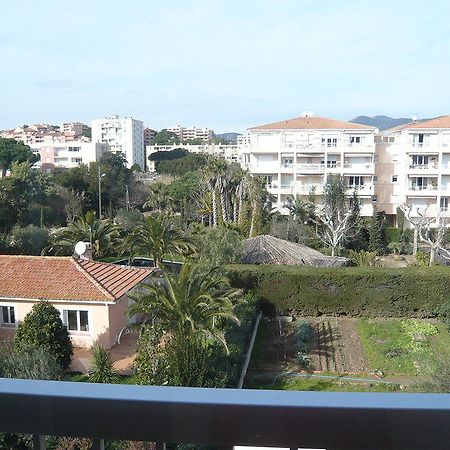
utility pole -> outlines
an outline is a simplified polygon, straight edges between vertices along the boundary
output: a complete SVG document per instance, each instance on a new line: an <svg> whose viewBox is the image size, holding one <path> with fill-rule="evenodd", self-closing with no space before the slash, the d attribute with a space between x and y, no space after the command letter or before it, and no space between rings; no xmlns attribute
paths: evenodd
<svg viewBox="0 0 450 450"><path fill-rule="evenodd" d="M126 209L129 210L130 208L129 192L128 185L126 185Z"/></svg>
<svg viewBox="0 0 450 450"><path fill-rule="evenodd" d="M100 164L99 166L98 164L98 202L99 216L99 220L101 220L102 216L102 210L101 191L101 177L105 174L101 174Z"/></svg>

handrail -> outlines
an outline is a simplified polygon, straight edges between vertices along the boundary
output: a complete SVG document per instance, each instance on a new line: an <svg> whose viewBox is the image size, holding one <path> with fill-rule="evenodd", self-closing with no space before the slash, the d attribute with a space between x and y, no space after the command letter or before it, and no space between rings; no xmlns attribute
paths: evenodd
<svg viewBox="0 0 450 450"><path fill-rule="evenodd" d="M0 383L0 431L41 435L63 435L81 437L187 443L226 445L252 445L296 448L300 447L353 450L360 449L408 450L448 448L450 440L450 394L417 394L339 393L189 388L159 387L3 379Z"/></svg>

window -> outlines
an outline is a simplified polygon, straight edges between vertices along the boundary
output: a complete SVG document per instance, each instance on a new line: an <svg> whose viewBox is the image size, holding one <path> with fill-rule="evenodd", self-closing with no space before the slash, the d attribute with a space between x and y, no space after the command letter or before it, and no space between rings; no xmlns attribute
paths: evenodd
<svg viewBox="0 0 450 450"><path fill-rule="evenodd" d="M360 144L362 142L362 138L359 136L351 136L350 139L350 144Z"/></svg>
<svg viewBox="0 0 450 450"><path fill-rule="evenodd" d="M395 141L395 137L389 137L389 143L394 143Z"/></svg>
<svg viewBox="0 0 450 450"><path fill-rule="evenodd" d="M1 307L2 311L2 325L15 325L16 321L15 320L15 310L13 306L3 306Z"/></svg>
<svg viewBox="0 0 450 450"><path fill-rule="evenodd" d="M398 175L392 175L392 183L394 183L398 182Z"/></svg>
<svg viewBox="0 0 450 450"><path fill-rule="evenodd" d="M352 188L359 188L363 186L364 185L364 181L362 176L349 176L349 187Z"/></svg>
<svg viewBox="0 0 450 450"><path fill-rule="evenodd" d="M378 180L378 176L373 176L373 183L376 184Z"/></svg>
<svg viewBox="0 0 450 450"><path fill-rule="evenodd" d="M88 311L78 310L63 310L63 322L66 326L69 331L81 331L85 332L89 331Z"/></svg>

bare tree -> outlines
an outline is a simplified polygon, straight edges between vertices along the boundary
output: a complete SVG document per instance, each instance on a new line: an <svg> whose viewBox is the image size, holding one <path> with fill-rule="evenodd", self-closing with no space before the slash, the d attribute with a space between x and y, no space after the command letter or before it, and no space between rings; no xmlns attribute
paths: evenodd
<svg viewBox="0 0 450 450"><path fill-rule="evenodd" d="M430 250L429 266L430 266L434 263L437 251L445 259L450 260L450 251L445 248L446 236L449 225L448 220L441 217L440 211L435 214L429 214L429 207L428 203L424 209L416 209L417 216L413 217L412 214L413 209L412 205L403 205L399 208L404 212L405 218L411 225L414 230L414 238L413 255L416 259L419 240L428 246Z"/></svg>
<svg viewBox="0 0 450 450"><path fill-rule="evenodd" d="M323 205L319 205L317 212L317 219L313 219L319 226L316 232L317 237L327 246L331 248L331 256L335 256L337 250L346 240L352 227L351 219L352 215L352 210L348 208L345 212L339 209L335 211Z"/></svg>
<svg viewBox="0 0 450 450"><path fill-rule="evenodd" d="M57 186L57 192L63 201L64 205L64 212L66 216L67 221L70 222L74 221L76 217L83 214L83 208L85 201L85 192L80 193L76 192L72 189L67 188L62 186Z"/></svg>

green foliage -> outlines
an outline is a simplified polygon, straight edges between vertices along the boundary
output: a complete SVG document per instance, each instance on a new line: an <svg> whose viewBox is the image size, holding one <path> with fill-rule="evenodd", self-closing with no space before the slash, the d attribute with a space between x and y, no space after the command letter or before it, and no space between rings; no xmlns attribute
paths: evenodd
<svg viewBox="0 0 450 450"><path fill-rule="evenodd" d="M25 317L22 323L19 324L16 336L14 342L17 349L20 353L30 346L48 350L49 354L53 356L61 366L65 369L70 365L73 352L72 344L67 329L63 324L61 320L59 311L48 302L42 301L35 304L30 312Z"/></svg>
<svg viewBox="0 0 450 450"><path fill-rule="evenodd" d="M95 383L105 383L112 384L118 382L119 378L118 372L115 368L109 352L102 346L97 344L93 346L92 350L92 354L91 363L89 371L89 381Z"/></svg>
<svg viewBox="0 0 450 450"><path fill-rule="evenodd" d="M369 251L374 252L378 254L384 254L384 239L383 235L384 231L383 226L381 213L375 208L374 209L372 219L369 226Z"/></svg>
<svg viewBox="0 0 450 450"><path fill-rule="evenodd" d="M180 140L176 134L165 129L164 129L157 133L153 139L153 144L156 145L176 145L180 144Z"/></svg>
<svg viewBox="0 0 450 450"><path fill-rule="evenodd" d="M295 336L295 340L297 355L297 362L303 367L309 366L310 360L308 354L311 340L313 336L313 330L311 325L307 320L302 320L298 325Z"/></svg>
<svg viewBox="0 0 450 450"><path fill-rule="evenodd" d="M13 253L24 255L40 255L42 251L49 243L50 238L48 230L45 228L38 227L34 225L29 225L25 227L15 226L12 230L10 236L10 247Z"/></svg>
<svg viewBox="0 0 450 450"><path fill-rule="evenodd" d="M4 344L0 351L0 376L6 378L15 378L45 380L57 380L61 379L62 373L61 367L55 357L45 348L34 347L24 344L18 352L14 348Z"/></svg>
<svg viewBox="0 0 450 450"><path fill-rule="evenodd" d="M74 252L74 244L79 241L90 242L92 245L92 254L94 258L104 257L117 252L118 248L118 241L120 228L108 219L101 220L97 219L94 211L90 211L83 216L78 217L66 227L58 230L51 236L51 244L44 249L44 253L59 255L72 255Z"/></svg>
<svg viewBox="0 0 450 450"><path fill-rule="evenodd" d="M402 238L403 231L401 228L389 227L385 227L384 230L384 235L386 244L388 245L392 242L401 242Z"/></svg>
<svg viewBox="0 0 450 450"><path fill-rule="evenodd" d="M330 315L340 315L382 317L435 317L440 306L447 302L450 297L450 273L447 267L418 268L412 267L405 269L352 267L348 268L327 268L237 265L227 267L232 286L256 290L263 298L281 310L290 309L303 316Z"/></svg>
<svg viewBox="0 0 450 450"><path fill-rule="evenodd" d="M12 168L13 163L20 163L27 162L33 164L39 160L39 156L33 154L30 147L21 141L17 141L13 139L5 138L0 138L0 168L2 171L3 176L5 175L7 170Z"/></svg>
<svg viewBox="0 0 450 450"><path fill-rule="evenodd" d="M416 255L416 261L415 259L414 265L418 267L427 267L429 264L429 255L423 251L418 251Z"/></svg>
<svg viewBox="0 0 450 450"><path fill-rule="evenodd" d="M188 155L190 153L186 150L181 148L178 148L173 150L167 151L158 151L151 154L148 156L149 161L154 161L158 163L162 161L174 160L177 159L182 158ZM156 164L156 168L158 168L158 164Z"/></svg>
<svg viewBox="0 0 450 450"><path fill-rule="evenodd" d="M362 250L358 252L350 249L348 257L351 261L353 265L360 267L373 267L377 266L378 257L377 256L377 252L371 252Z"/></svg>
<svg viewBox="0 0 450 450"><path fill-rule="evenodd" d="M203 233L198 236L199 259L202 264L213 266L221 266L227 264L239 262L242 255L242 242L238 232L222 227L215 228L206 228Z"/></svg>
<svg viewBox="0 0 450 450"><path fill-rule="evenodd" d="M181 158L170 160L160 161L157 166L157 170L159 174L165 174L175 176L181 176L189 172L193 172L205 167L208 163L208 155L200 153L191 153Z"/></svg>
<svg viewBox="0 0 450 450"><path fill-rule="evenodd" d="M122 208L116 212L114 219L114 223L120 227L122 231L125 231L126 233L130 232L134 229L142 225L143 219L143 214L139 210L133 209L129 210Z"/></svg>

